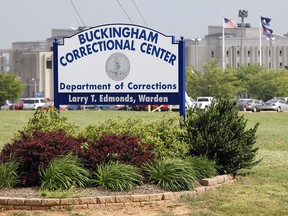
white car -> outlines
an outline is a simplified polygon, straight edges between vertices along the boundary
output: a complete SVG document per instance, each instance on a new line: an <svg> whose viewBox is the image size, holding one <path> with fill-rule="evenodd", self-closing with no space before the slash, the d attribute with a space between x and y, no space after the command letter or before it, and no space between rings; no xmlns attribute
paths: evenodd
<svg viewBox="0 0 288 216"><path fill-rule="evenodd" d="M186 109L193 108L193 107L195 104L195 100L193 98L189 97L188 96L189 100L190 101L186 101L185 106ZM180 107L179 105L171 105L171 110L174 111L179 111Z"/></svg>
<svg viewBox="0 0 288 216"><path fill-rule="evenodd" d="M23 110L36 110L43 107L44 105L48 103L48 101L44 98L22 98L19 100L23 102Z"/></svg>
<svg viewBox="0 0 288 216"><path fill-rule="evenodd" d="M207 110L211 105L214 99L213 97L198 97L196 101L195 106L200 109Z"/></svg>

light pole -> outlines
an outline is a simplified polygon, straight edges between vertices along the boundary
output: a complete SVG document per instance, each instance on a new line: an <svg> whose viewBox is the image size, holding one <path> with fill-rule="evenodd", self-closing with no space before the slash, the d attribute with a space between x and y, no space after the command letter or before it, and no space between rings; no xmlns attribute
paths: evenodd
<svg viewBox="0 0 288 216"><path fill-rule="evenodd" d="M272 46L274 44L275 38L273 37L268 37L270 38L266 38L266 40L269 40L269 51L270 63L270 67L268 68L272 69L273 67L273 63L272 65L273 61L273 57Z"/></svg>
<svg viewBox="0 0 288 216"><path fill-rule="evenodd" d="M240 50L240 64L242 64L242 52L243 36L243 28L244 18L247 18L248 16L248 10L239 10L238 15L239 18L240 16L241 20L241 35Z"/></svg>
<svg viewBox="0 0 288 216"><path fill-rule="evenodd" d="M34 81L34 98L35 96L37 91L37 87L36 80L35 78L32 78L32 81Z"/></svg>
<svg viewBox="0 0 288 216"><path fill-rule="evenodd" d="M194 55L195 63L195 67L198 71L198 51L197 47L198 43L203 39L199 38L191 38L192 41L194 41L195 49L195 57Z"/></svg>

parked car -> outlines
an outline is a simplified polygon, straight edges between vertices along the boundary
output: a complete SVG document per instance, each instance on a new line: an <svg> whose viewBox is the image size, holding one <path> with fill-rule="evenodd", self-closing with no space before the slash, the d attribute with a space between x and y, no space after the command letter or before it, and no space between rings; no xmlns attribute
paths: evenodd
<svg viewBox="0 0 288 216"><path fill-rule="evenodd" d="M94 109L101 111L102 110L114 110L115 106L116 105L95 105Z"/></svg>
<svg viewBox="0 0 288 216"><path fill-rule="evenodd" d="M190 97L189 96L190 103L186 103L188 102L186 100L185 107L186 109L193 108L194 107L196 102L195 99L194 99ZM171 110L174 111L179 111L180 107L179 105L171 105ZM187 104L192 104L190 106Z"/></svg>
<svg viewBox="0 0 288 216"><path fill-rule="evenodd" d="M271 100L266 101L263 107L263 110L267 111L271 110L269 111L278 111L276 112L288 111L288 104L286 104L284 100L275 99L271 99Z"/></svg>
<svg viewBox="0 0 288 216"><path fill-rule="evenodd" d="M23 98L19 99L23 102L23 110L36 110L40 108L42 108L42 106L46 104L49 101L45 98Z"/></svg>
<svg viewBox="0 0 288 216"><path fill-rule="evenodd" d="M263 105L261 101L257 99L240 99L238 102L238 107L239 111L246 111L259 112L263 110Z"/></svg>
<svg viewBox="0 0 288 216"><path fill-rule="evenodd" d="M18 101L16 102L15 102L9 105L9 110L23 110L23 102L22 101Z"/></svg>
<svg viewBox="0 0 288 216"><path fill-rule="evenodd" d="M140 104L142 105L131 105L127 108L128 110L141 111L148 111L148 109L149 105L144 104L146 105ZM150 105L150 110L153 111L153 110L161 112L159 111L166 111L170 110L170 109L169 105Z"/></svg>
<svg viewBox="0 0 288 216"><path fill-rule="evenodd" d="M0 107L1 110L9 110L9 105L10 107L11 103L9 100L6 100L4 105Z"/></svg>
<svg viewBox="0 0 288 216"><path fill-rule="evenodd" d="M81 108L82 110L81 105L76 105L72 104L74 105L70 104L68 106L67 104L67 109L70 110L81 110Z"/></svg>
<svg viewBox="0 0 288 216"><path fill-rule="evenodd" d="M47 110L52 109L50 108L54 107L54 102L52 101L46 101L48 102L43 105L38 107L38 111L40 109ZM62 111L66 111L68 110L68 106L66 105L59 105L59 110Z"/></svg>
<svg viewBox="0 0 288 216"><path fill-rule="evenodd" d="M4 105L2 107L1 105L1 110L22 110L23 108L23 102L21 101L12 102L8 100L6 100Z"/></svg>
<svg viewBox="0 0 288 216"><path fill-rule="evenodd" d="M198 97L195 103L195 107L199 109L207 110L211 105L214 99L213 97Z"/></svg>

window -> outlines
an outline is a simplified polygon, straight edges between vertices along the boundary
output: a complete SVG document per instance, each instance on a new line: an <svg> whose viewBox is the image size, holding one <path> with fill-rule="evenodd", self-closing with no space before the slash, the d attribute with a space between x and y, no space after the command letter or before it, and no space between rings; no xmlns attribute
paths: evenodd
<svg viewBox="0 0 288 216"><path fill-rule="evenodd" d="M282 50L279 51L279 55L281 58L282 54Z"/></svg>
<svg viewBox="0 0 288 216"><path fill-rule="evenodd" d="M229 51L226 51L226 57L229 57Z"/></svg>
<svg viewBox="0 0 288 216"><path fill-rule="evenodd" d="M240 55L240 51L238 49L237 51L237 57L241 56Z"/></svg>
<svg viewBox="0 0 288 216"><path fill-rule="evenodd" d="M281 61L279 64L279 66L282 68L283 65Z"/></svg>
<svg viewBox="0 0 288 216"><path fill-rule="evenodd" d="M211 52L211 57L214 58L214 51Z"/></svg>
<svg viewBox="0 0 288 216"><path fill-rule="evenodd" d="M52 69L52 61L51 60L47 60L46 63L46 69Z"/></svg>
<svg viewBox="0 0 288 216"><path fill-rule="evenodd" d="M251 54L250 50L248 50L247 55L249 58L251 55Z"/></svg>

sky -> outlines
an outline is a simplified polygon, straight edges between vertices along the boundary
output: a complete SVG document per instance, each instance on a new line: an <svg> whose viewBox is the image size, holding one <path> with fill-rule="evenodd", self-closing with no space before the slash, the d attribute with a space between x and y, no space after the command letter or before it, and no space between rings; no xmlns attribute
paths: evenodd
<svg viewBox="0 0 288 216"><path fill-rule="evenodd" d="M208 25L222 25L223 17L234 20L240 24L241 20L238 16L238 10L248 10L248 16L243 22L250 23L252 27L258 27L260 15L271 18L270 27L276 35L282 35L288 32L288 27L286 21L288 17L287 9L288 5L287 0L225 0L173 0L84 0L0 0L0 5L1 11L0 16L1 22L0 49L7 49L12 48L12 42L27 41L41 41L45 40L51 36L51 29L56 28L66 28L82 26L95 26L114 23L130 23L145 26L158 31L168 36L175 36L176 40L182 36L186 39L203 37L208 34Z"/></svg>

